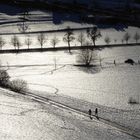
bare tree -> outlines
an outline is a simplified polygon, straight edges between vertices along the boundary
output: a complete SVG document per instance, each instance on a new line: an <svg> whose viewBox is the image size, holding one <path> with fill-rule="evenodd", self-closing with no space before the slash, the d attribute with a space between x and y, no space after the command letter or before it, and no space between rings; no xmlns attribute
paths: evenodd
<svg viewBox="0 0 140 140"><path fill-rule="evenodd" d="M97 58L97 54L92 50L88 48L83 48L85 49L81 49L79 54L78 55L77 59L78 57L77 61L83 64L84 62L85 66L87 66L87 67L91 65L91 63L95 61ZM86 43L87 46L89 43Z"/></svg>
<svg viewBox="0 0 140 140"><path fill-rule="evenodd" d="M114 39L114 43L116 44L117 43L117 39Z"/></svg>
<svg viewBox="0 0 140 140"><path fill-rule="evenodd" d="M82 47L84 43L85 43L86 39L83 33L81 32L78 36L77 40L80 44Z"/></svg>
<svg viewBox="0 0 140 140"><path fill-rule="evenodd" d="M69 44L75 40L74 34L69 26L68 26L66 30L66 33L63 38L63 41L68 43L69 51L70 52L71 52L70 47L71 45Z"/></svg>
<svg viewBox="0 0 140 140"><path fill-rule="evenodd" d="M14 46L15 50L18 49L18 51L21 45L20 41L18 37L14 35L11 39L11 44Z"/></svg>
<svg viewBox="0 0 140 140"><path fill-rule="evenodd" d="M102 69L102 64L103 58L99 57L100 68L101 67Z"/></svg>
<svg viewBox="0 0 140 140"><path fill-rule="evenodd" d="M17 36L14 35L11 39L11 43L14 47L16 51L17 48Z"/></svg>
<svg viewBox="0 0 140 140"><path fill-rule="evenodd" d="M41 33L40 33L37 38L38 41L42 49L43 47L43 46L45 43L47 39L45 36L45 34Z"/></svg>
<svg viewBox="0 0 140 140"><path fill-rule="evenodd" d="M133 35L135 36L133 37L136 42L137 44L140 39L140 36L137 32Z"/></svg>
<svg viewBox="0 0 140 140"><path fill-rule="evenodd" d="M18 29L21 33L25 33L29 28L29 26L26 22L28 19L29 15L29 11L26 9L24 9L24 10L20 17L19 18L21 19L21 23L17 24L18 28Z"/></svg>
<svg viewBox="0 0 140 140"><path fill-rule="evenodd" d="M25 33L29 28L29 25L24 21L21 23L17 24L18 28L18 29L21 33Z"/></svg>
<svg viewBox="0 0 140 140"><path fill-rule="evenodd" d="M128 44L128 40L129 41L131 37L129 33L125 33L123 38L126 42L126 44Z"/></svg>
<svg viewBox="0 0 140 140"><path fill-rule="evenodd" d="M124 39L121 40L122 44L124 43Z"/></svg>
<svg viewBox="0 0 140 140"><path fill-rule="evenodd" d="M52 38L50 43L52 43L50 44L54 47L52 48L55 48L57 44L58 44L60 40L59 40L56 36Z"/></svg>
<svg viewBox="0 0 140 140"><path fill-rule="evenodd" d="M106 36L104 39L105 42L108 46L110 44L111 40L109 36Z"/></svg>
<svg viewBox="0 0 140 140"><path fill-rule="evenodd" d="M6 43L4 39L0 36L0 48L2 51L2 48Z"/></svg>
<svg viewBox="0 0 140 140"><path fill-rule="evenodd" d="M87 36L93 41L91 42L95 45L93 46L97 45L95 44L96 40L102 36L98 28L96 27L91 28L93 29L87 29Z"/></svg>
<svg viewBox="0 0 140 140"><path fill-rule="evenodd" d="M17 41L17 47L18 51L21 46L22 45L19 39Z"/></svg>
<svg viewBox="0 0 140 140"><path fill-rule="evenodd" d="M29 50L31 43L32 45L32 41L29 36L25 39L25 46L26 44Z"/></svg>

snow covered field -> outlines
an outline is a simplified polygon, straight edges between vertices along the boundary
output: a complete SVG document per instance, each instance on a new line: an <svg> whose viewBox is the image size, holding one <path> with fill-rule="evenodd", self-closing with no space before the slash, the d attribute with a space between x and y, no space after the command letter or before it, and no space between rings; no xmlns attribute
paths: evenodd
<svg viewBox="0 0 140 140"><path fill-rule="evenodd" d="M139 140L135 138L118 131L118 130L112 127L102 124L95 120L89 120L89 118L70 112L66 110L54 107L49 104L44 104L38 103L29 98L26 98L22 95L7 91L7 90L0 89L0 120L1 118L0 125L0 136L1 140L40 140L38 139L45 140L57 140L55 139L62 140L76 140L74 139L81 140L98 140L103 138L105 140L122 140L120 139L127 140Z"/></svg>
<svg viewBox="0 0 140 140"><path fill-rule="evenodd" d="M34 24L30 26L32 32L35 28L35 30L40 32L42 31L46 31L46 33L45 34L47 39L44 45L43 46L44 48L53 47L51 44L51 40L55 37L57 37L59 40L58 44L56 44L56 47L65 46L67 46L67 43L63 41L64 34L66 34L63 32L57 33L47 33L47 31L51 30L64 29L68 26L70 26L72 28L80 28L91 27L92 25L87 24L83 24L73 23L69 21L70 22L64 22L64 24L56 25L51 23L45 22L37 24ZM130 33L131 37L132 38L128 41L131 43L135 43L135 41L133 38L134 35L137 31L139 34L140 30L140 29L135 27L131 27L125 28L122 30L117 30L113 27L109 27L111 28L104 29L100 28L102 36L101 38L96 41L97 46L98 45L102 45L106 44L104 40L106 36L109 36L111 41L110 45L111 44L121 44L123 37L126 32ZM30 34L26 35L20 34L21 35L16 35L18 36L22 46L19 47L22 48L27 48L27 45L25 45L25 39L29 36L32 41L32 45L31 43L30 48L39 48L40 46L37 40L37 38L38 34ZM11 44L11 39L13 35L7 35L7 33L4 35L2 35L3 39L7 42L6 43L3 47L3 49L14 49L14 48ZM19 32L18 29L17 25L10 26L4 27L1 24L0 26L1 32L2 34L6 32L14 32L15 28L17 30L16 32ZM72 43L71 41L71 45L76 46L81 44L77 41L78 35L82 32L85 34L85 37L88 42L89 40L87 37L86 31L84 29L83 31L74 31L74 35L75 39ZM50 26L52 27L45 27L47 26L51 25ZM58 27L61 26L62 26L62 28ZM124 43L126 42L124 41L122 42ZM5 31L6 30L8 31Z"/></svg>
<svg viewBox="0 0 140 140"><path fill-rule="evenodd" d="M140 46L134 46L130 47L126 46L127 47L110 48L106 48L100 51L97 51L98 57L102 59L102 69L99 65L99 59L95 62L98 66L89 69L75 66L78 51L73 51L71 55L66 51L56 52L27 53L13 54L0 54L0 61L4 69L8 69L8 72L12 79L23 79L27 81L29 85L29 89L40 95L48 97L56 101L58 101L79 109L85 112L90 108L95 109L95 107L99 107L99 115L104 118L117 123L131 129L138 133L140 132L140 104L132 105L128 104L129 97L132 97L138 101L140 101L140 67L137 63L140 58ZM7 93L2 90L0 97L1 104L0 108L1 116L0 135L1 139L13 140L17 139L36 140L40 139L49 140L56 140L56 138L62 140L72 140L76 139L81 140L91 140L102 139L109 140L113 139L124 140L135 139L112 128L103 125L95 121L92 122L82 116L59 109L49 105L45 105L33 102L32 100L28 100L21 96L11 92ZM82 27L90 27L93 25L87 24L81 24L77 22L68 20L54 25L53 20L54 13L48 13L40 11L32 11L31 13L30 20L38 20L33 22L28 22L29 27L29 31L44 31L55 29L63 29L68 26L73 28ZM6 33L3 36L7 43L4 47L4 49L9 49L13 48L10 41L12 35L7 35L7 33L20 33L17 27L17 23L9 23L13 21L20 21L19 14L15 15L15 11L13 9L10 16L9 12L7 13L1 12L0 19L0 23L1 34ZM140 28L132 27L121 28L124 26L120 25L116 28L112 27L105 29L101 28L102 38L97 41L97 44L104 44L104 37L109 36L114 44L114 39L116 39L117 43L121 43L121 40L125 32L130 32L132 37L135 32L140 32ZM61 33L46 33L48 40L44 46L45 47L50 47L50 41L55 35L61 40L57 46L63 46L67 45L62 40L64 34L62 31ZM36 37L37 39L37 34L29 34L33 42L30 48L39 47ZM129 58L132 58L136 62L135 66L124 64L124 61ZM17 36L20 38L22 44L21 48L28 48L24 44L25 35L21 34ZM77 41L75 40L72 45L79 45ZM75 31L75 36L79 35L79 31ZM116 60L117 65L112 64ZM131 38L130 43L135 41ZM5 24L1 22L9 22Z"/></svg>
<svg viewBox="0 0 140 140"><path fill-rule="evenodd" d="M56 46L66 46L67 44L63 42L63 37L65 33L64 32L58 33L47 33L47 31L65 29L68 25L72 28L80 28L91 27L94 25L85 23L81 23L80 18L80 14L67 13L44 11L35 11L33 10L29 12L29 16L26 18L29 20L24 23L29 27L26 31L27 32L39 32L46 31L46 35L48 39L44 45L45 48L53 46L50 43L51 39L56 36L60 41ZM19 28L23 23L22 16L23 9L19 9L8 7L6 6L0 5L1 10L0 11L0 27L1 33L0 33L3 37L5 39L6 43L3 48L4 49L9 49L13 48L13 47L10 42L11 42L12 33L17 34L15 33L20 33ZM118 43L122 43L123 36L126 32L130 33L131 37L132 38L128 41L134 44L135 40L134 41L133 37L136 32L140 32L140 28L128 26L124 24L118 24L113 26L109 25L97 25L101 31L102 36L103 37L98 40L97 40L96 44L100 45L101 44L105 44L104 39L107 36L109 36L112 44ZM37 41L37 34L28 34L30 37L32 41L32 45L29 47L34 48L39 47L39 45ZM20 40L22 45L21 48L27 48L27 47L24 42L27 35L19 34L21 35L16 35L18 36ZM72 45L80 45L77 41L77 39L75 39L73 43L72 41ZM80 31L75 31L74 34L75 38L79 35ZM7 7L7 11L6 8L6 7ZM86 38L86 33L85 36Z"/></svg>
<svg viewBox="0 0 140 140"><path fill-rule="evenodd" d="M102 70L99 66L97 69L93 68L89 70L85 68L74 67L73 64L77 64L76 59L77 54L76 50L72 55L66 52L46 52L42 53L20 54L1 54L1 61L3 65L16 66L14 67L10 67L8 71L12 78L22 78L28 81L31 89L41 90L52 93L56 91L58 95L66 95L92 102L107 106L123 109L133 109L140 108L139 104L133 106L128 104L129 97L133 97L139 100L140 92L139 83L140 79L139 75L140 71L140 65L135 65L133 66L124 64L124 61L129 58L133 59L137 62L140 58L140 53L139 55L140 50L139 46L134 46L132 47L122 47L107 49L98 52L99 56L103 59L102 62ZM114 60L116 60L117 66L115 67L113 63ZM97 60L97 64L99 65L99 60ZM56 70L55 70L55 62L56 64ZM18 67L23 66L24 67Z"/></svg>
<svg viewBox="0 0 140 140"><path fill-rule="evenodd" d="M20 78L25 80L28 82L30 90L34 91L34 93L41 95L62 103L66 104L70 106L81 110L85 112L90 108L94 110L97 106L100 111L100 117L102 117L131 129L139 134L140 128L140 114L139 112L140 108L140 104L132 105L128 104L129 97L132 97L140 102L140 82L139 84L140 78L140 65L136 64L135 66L124 64L124 61L129 58L133 59L137 62L140 58L140 46L135 46L131 47L128 47L108 48L98 51L98 55L103 59L102 64L102 70L100 67L88 69L72 66L77 63L76 61L77 51L73 51L72 56L67 52L49 52L37 53L5 54L0 54L1 62L4 65L9 65L8 73L9 73L12 79ZM115 58L117 64L115 67L113 63ZM99 65L98 59L96 64Z"/></svg>

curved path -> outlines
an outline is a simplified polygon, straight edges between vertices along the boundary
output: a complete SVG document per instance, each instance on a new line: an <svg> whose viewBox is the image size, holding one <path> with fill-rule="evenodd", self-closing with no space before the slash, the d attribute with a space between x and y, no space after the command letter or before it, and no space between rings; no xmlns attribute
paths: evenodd
<svg viewBox="0 0 140 140"><path fill-rule="evenodd" d="M69 106L59 102L54 101L48 98L38 95L35 94L30 92L25 92L27 93L22 93L25 94L27 96L32 97L33 100L46 104L49 104L54 106L58 108L60 108L71 111L72 112L74 112L87 117L91 117L88 115L89 114L80 110ZM102 124L107 125L116 129L119 131L131 136L136 137L134 138L140 139L140 133L136 133L129 129L114 122L112 122L108 120L101 117L98 117L98 118L94 115L90 116L92 117L92 119L96 120L100 123L104 123Z"/></svg>

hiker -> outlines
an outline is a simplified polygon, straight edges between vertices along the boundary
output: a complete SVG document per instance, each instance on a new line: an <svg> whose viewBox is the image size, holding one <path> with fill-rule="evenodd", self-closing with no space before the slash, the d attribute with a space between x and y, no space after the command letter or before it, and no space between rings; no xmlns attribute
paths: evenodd
<svg viewBox="0 0 140 140"><path fill-rule="evenodd" d="M91 121L92 119L92 115L91 117L92 113L91 109L89 109L88 113L90 116Z"/></svg>
<svg viewBox="0 0 140 140"><path fill-rule="evenodd" d="M99 120L98 112L98 108L96 108L95 111L95 117Z"/></svg>
<svg viewBox="0 0 140 140"><path fill-rule="evenodd" d="M95 116L98 117L98 109L96 107L95 112Z"/></svg>
<svg viewBox="0 0 140 140"><path fill-rule="evenodd" d="M92 112L90 108L88 112L89 113L90 117Z"/></svg>
<svg viewBox="0 0 140 140"><path fill-rule="evenodd" d="M116 61L114 59L114 64L116 67Z"/></svg>

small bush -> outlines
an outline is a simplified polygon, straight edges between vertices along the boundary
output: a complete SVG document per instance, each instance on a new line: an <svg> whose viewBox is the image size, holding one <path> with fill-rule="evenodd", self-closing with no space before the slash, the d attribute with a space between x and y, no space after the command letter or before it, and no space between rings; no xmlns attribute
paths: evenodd
<svg viewBox="0 0 140 140"><path fill-rule="evenodd" d="M26 92L28 90L27 83L26 81L20 79L16 79L12 81L11 81L9 86L12 91L19 92Z"/></svg>
<svg viewBox="0 0 140 140"><path fill-rule="evenodd" d="M124 62L132 65L134 65L135 61L132 59L128 59Z"/></svg>
<svg viewBox="0 0 140 140"><path fill-rule="evenodd" d="M128 103L131 104L138 104L139 102L135 99L132 97L130 97Z"/></svg>
<svg viewBox="0 0 140 140"><path fill-rule="evenodd" d="M9 82L10 78L10 77L6 70L4 70L0 69L0 86L3 86L5 87L9 84L10 80Z"/></svg>
<svg viewBox="0 0 140 140"><path fill-rule="evenodd" d="M2 87L11 89L12 91L19 92L26 92L28 88L27 87L27 82L23 80L19 79L18 79L11 81L10 82L10 77L7 71L2 69L0 69L0 86Z"/></svg>

